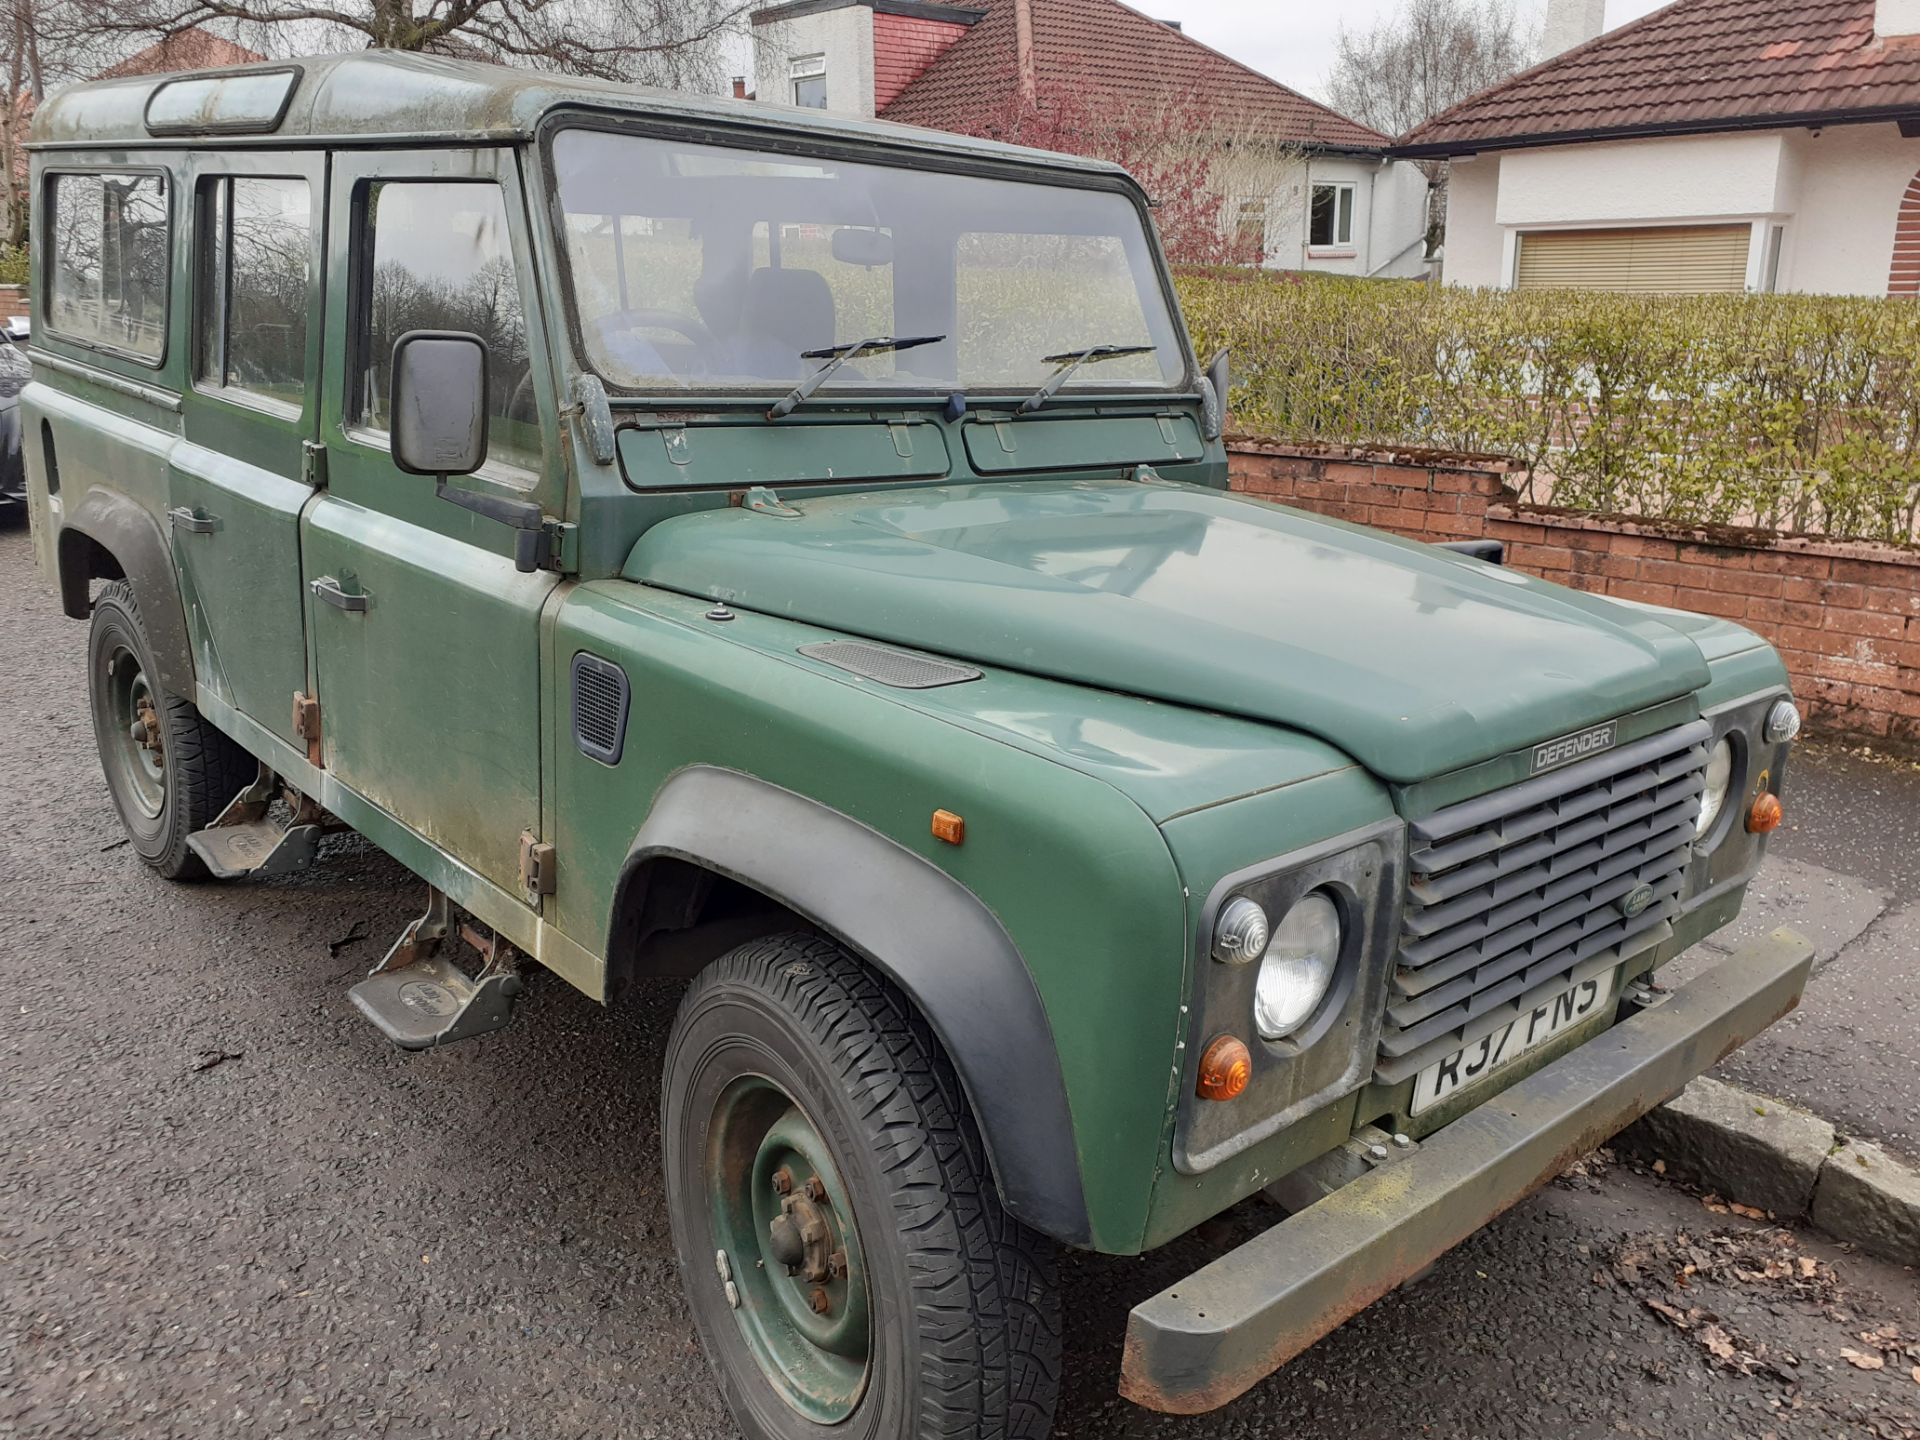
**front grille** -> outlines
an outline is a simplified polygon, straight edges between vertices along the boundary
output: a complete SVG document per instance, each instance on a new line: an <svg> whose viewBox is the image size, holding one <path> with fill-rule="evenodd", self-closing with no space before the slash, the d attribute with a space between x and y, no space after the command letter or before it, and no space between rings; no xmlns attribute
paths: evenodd
<svg viewBox="0 0 1920 1440"><path fill-rule="evenodd" d="M1664 938L1678 909L1701 802L1711 725L1696 721L1434 813L1409 825L1409 879L1376 1079L1397 1084L1447 1053L1496 1029L1519 1012L1521 999L1551 982L1581 980ZM1627 901L1645 886L1652 902L1632 916Z"/></svg>

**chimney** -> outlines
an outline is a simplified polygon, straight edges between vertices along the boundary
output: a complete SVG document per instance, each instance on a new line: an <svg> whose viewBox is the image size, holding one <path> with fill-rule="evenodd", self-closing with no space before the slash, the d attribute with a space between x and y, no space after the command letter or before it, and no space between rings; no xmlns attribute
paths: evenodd
<svg viewBox="0 0 1920 1440"><path fill-rule="evenodd" d="M1550 59L1600 36L1606 29L1606 0L1549 0L1543 34L1542 59ZM1889 4L1920 4L1920 0L1878 0L1883 9Z"/></svg>
<svg viewBox="0 0 1920 1440"><path fill-rule="evenodd" d="M734 76L732 80L732 97L737 100L746 100L752 98L748 90L748 82L745 76Z"/></svg>
<svg viewBox="0 0 1920 1440"><path fill-rule="evenodd" d="M1875 36L1880 39L1890 39L1920 35L1920 0L1875 0Z"/></svg>

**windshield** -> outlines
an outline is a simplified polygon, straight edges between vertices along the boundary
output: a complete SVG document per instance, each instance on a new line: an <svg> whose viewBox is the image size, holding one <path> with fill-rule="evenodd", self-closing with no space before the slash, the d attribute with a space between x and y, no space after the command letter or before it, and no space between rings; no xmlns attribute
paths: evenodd
<svg viewBox="0 0 1920 1440"><path fill-rule="evenodd" d="M879 337L938 337L930 343L860 354L824 380L821 391L886 389L1028 393L1055 374L1061 354L1102 346L1145 347L1075 375L1073 389L1165 391L1183 382L1185 360L1138 208L1121 193L750 151L575 128L555 137L553 157L575 303L589 360L610 384L624 390L790 388L822 368L814 353Z"/></svg>

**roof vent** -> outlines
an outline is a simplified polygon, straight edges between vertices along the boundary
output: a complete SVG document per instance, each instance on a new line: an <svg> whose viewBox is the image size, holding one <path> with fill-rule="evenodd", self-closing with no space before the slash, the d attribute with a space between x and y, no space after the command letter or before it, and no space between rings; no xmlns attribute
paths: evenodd
<svg viewBox="0 0 1920 1440"><path fill-rule="evenodd" d="M1920 35L1920 0L1875 0L1875 35L1882 39L1908 37Z"/></svg>

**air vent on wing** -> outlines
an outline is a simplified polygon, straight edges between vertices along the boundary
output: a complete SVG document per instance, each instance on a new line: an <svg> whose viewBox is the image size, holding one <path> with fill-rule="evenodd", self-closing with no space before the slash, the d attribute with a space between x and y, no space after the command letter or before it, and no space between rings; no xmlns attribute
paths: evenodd
<svg viewBox="0 0 1920 1440"><path fill-rule="evenodd" d="M629 708L630 689L627 675L620 666L585 652L578 652L573 659L573 721L576 744L583 754L609 765L617 765L622 755Z"/></svg>

